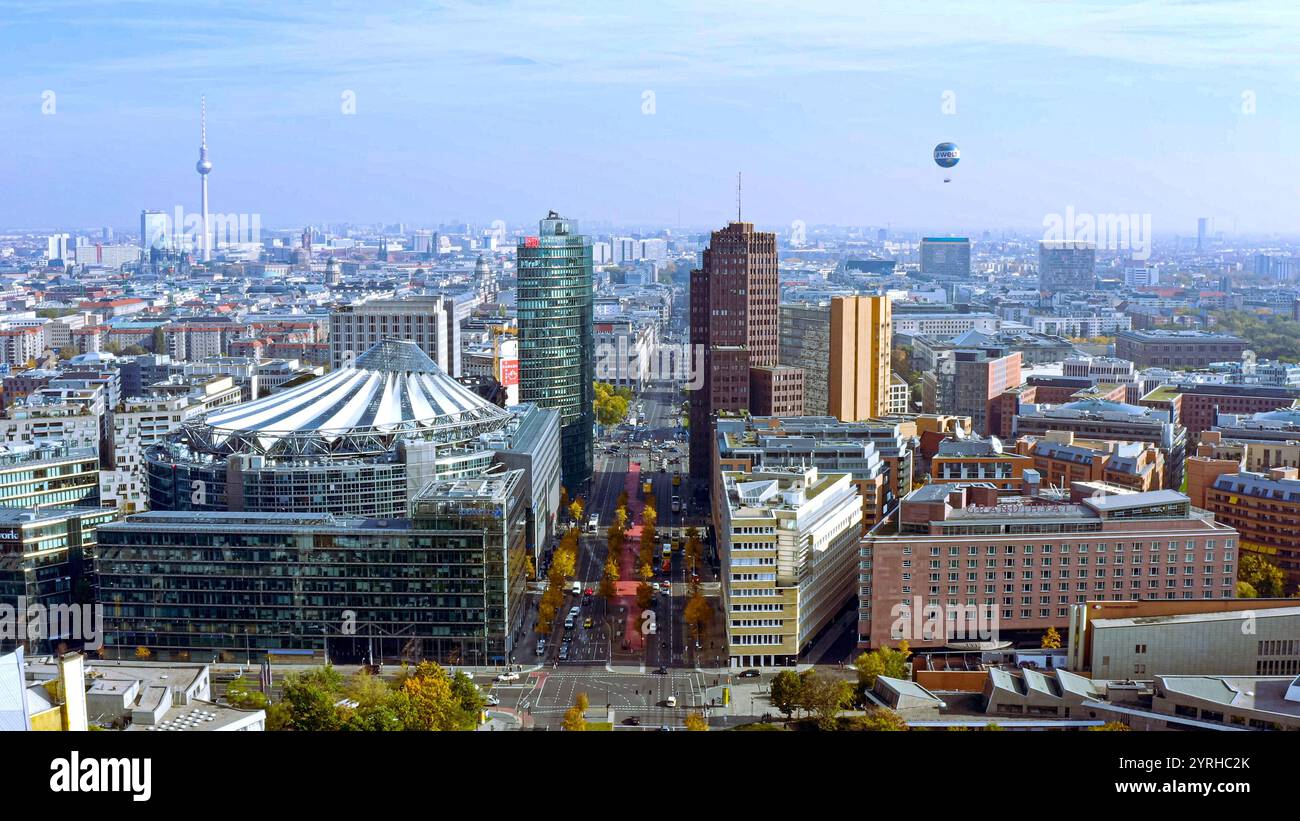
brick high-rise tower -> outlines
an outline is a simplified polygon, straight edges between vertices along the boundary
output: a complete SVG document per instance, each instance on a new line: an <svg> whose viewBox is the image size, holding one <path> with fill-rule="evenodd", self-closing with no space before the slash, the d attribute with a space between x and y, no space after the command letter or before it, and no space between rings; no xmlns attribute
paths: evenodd
<svg viewBox="0 0 1300 821"><path fill-rule="evenodd" d="M690 476L704 479L710 475L712 454L712 416L719 411L750 410L750 367L777 366L779 328L778 305L779 296L776 234L755 231L752 223L732 222L712 235L709 247L703 253L703 267L690 272L690 344L702 346L704 353L704 385L690 396Z"/></svg>

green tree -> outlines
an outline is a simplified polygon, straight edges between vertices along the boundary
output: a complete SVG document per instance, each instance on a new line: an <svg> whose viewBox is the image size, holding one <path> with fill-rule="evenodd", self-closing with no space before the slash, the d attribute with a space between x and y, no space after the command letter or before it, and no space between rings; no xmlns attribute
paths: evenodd
<svg viewBox="0 0 1300 821"><path fill-rule="evenodd" d="M854 665L858 673L859 683L866 689L873 687L879 676L900 679L907 679L906 661L911 655L907 641L902 641L896 649L885 646L862 654L856 659Z"/></svg>
<svg viewBox="0 0 1300 821"><path fill-rule="evenodd" d="M227 685L225 695L227 702L232 706L243 709L265 709L269 703L266 695L259 690L253 690L247 680L240 676L233 680Z"/></svg>
<svg viewBox="0 0 1300 821"><path fill-rule="evenodd" d="M341 718L336 705L341 696L342 677L331 665L286 676L282 688L282 700L289 705L288 729L299 731L335 731L341 728Z"/></svg>
<svg viewBox="0 0 1300 821"><path fill-rule="evenodd" d="M908 731L909 727L904 719L891 709L881 707L877 707L868 710L864 715L855 717L850 723L851 729L866 731Z"/></svg>
<svg viewBox="0 0 1300 821"><path fill-rule="evenodd" d="M790 670L783 670L773 678L770 688L770 699L772 704L789 719L802 706L802 687L803 683L798 674Z"/></svg>
<svg viewBox="0 0 1300 821"><path fill-rule="evenodd" d="M407 670L399 681L395 709L404 726L409 730L448 731L472 729L477 721L477 711L471 712L453 689L452 679L442 667L433 662L423 661L413 670Z"/></svg>
<svg viewBox="0 0 1300 821"><path fill-rule="evenodd" d="M839 714L853 697L853 688L848 682L830 675L815 671L810 671L805 675L801 688L801 697L803 706L814 714L818 728L822 730L834 730L837 726Z"/></svg>
<svg viewBox="0 0 1300 821"><path fill-rule="evenodd" d="M1285 596L1285 575L1282 570L1262 555L1250 551L1242 550L1239 557L1238 580L1247 584L1254 589L1259 597L1272 598Z"/></svg>

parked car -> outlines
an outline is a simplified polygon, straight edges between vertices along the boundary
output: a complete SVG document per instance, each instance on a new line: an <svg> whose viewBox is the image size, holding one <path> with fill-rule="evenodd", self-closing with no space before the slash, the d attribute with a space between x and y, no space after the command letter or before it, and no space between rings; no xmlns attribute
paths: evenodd
<svg viewBox="0 0 1300 821"><path fill-rule="evenodd" d="M494 679L498 682L510 682L519 680L520 676L518 672L510 671L506 671L498 674Z"/></svg>
<svg viewBox="0 0 1300 821"><path fill-rule="evenodd" d="M630 716L624 719L623 724L629 726L640 726L641 722L639 716Z"/></svg>
<svg viewBox="0 0 1300 821"><path fill-rule="evenodd" d="M742 671L738 675L739 678L755 678L760 677L761 674L759 670L750 668Z"/></svg>

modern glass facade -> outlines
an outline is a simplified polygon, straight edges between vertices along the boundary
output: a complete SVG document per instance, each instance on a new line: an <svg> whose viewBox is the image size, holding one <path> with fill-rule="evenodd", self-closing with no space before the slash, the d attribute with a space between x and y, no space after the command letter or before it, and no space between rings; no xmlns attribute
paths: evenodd
<svg viewBox="0 0 1300 821"><path fill-rule="evenodd" d="M91 603L93 596L89 566L96 547L97 527L118 518L116 510L93 507L53 507L39 510L0 508L0 604L18 610L35 604L47 608ZM41 634L38 638L28 640L27 650L34 653L54 652L65 639L69 647L79 647L86 636ZM14 637L0 634L0 651L12 650L16 643Z"/></svg>
<svg viewBox="0 0 1300 821"><path fill-rule="evenodd" d="M36 508L74 505L95 506L99 504L99 454L96 447L74 447L58 441L0 451L0 506Z"/></svg>
<svg viewBox="0 0 1300 821"><path fill-rule="evenodd" d="M148 647L160 659L229 657L256 660L276 650L322 650L331 662L431 659L450 664L506 663L522 634L526 580L526 512L522 470L489 477L434 482L415 499L413 519L348 519L325 513L144 513L100 529L95 569L105 615L104 641L110 657L129 657L138 646Z"/></svg>
<svg viewBox="0 0 1300 821"><path fill-rule="evenodd" d="M517 308L519 328L520 402L561 411L562 484L574 492L592 478L594 437L594 364L593 259L590 238L573 233L575 226L552 211L540 223L539 236L526 238L517 246Z"/></svg>

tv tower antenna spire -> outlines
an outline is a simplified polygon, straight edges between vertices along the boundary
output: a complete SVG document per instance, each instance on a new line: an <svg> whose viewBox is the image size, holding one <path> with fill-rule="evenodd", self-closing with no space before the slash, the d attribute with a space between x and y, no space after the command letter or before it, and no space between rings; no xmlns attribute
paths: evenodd
<svg viewBox="0 0 1300 821"><path fill-rule="evenodd" d="M741 222L741 207L742 181L741 172L738 172L737 177L737 222Z"/></svg>

